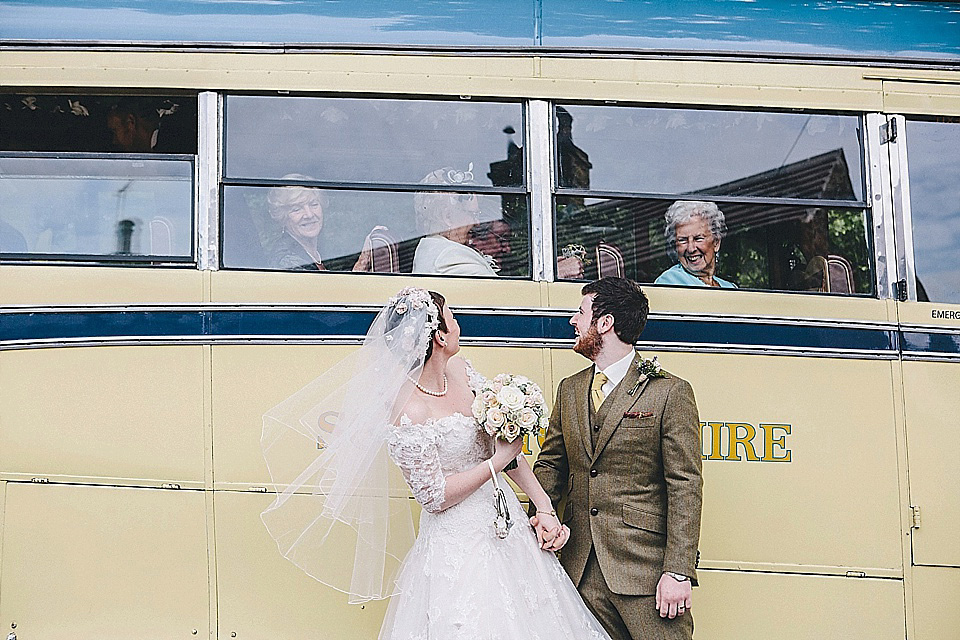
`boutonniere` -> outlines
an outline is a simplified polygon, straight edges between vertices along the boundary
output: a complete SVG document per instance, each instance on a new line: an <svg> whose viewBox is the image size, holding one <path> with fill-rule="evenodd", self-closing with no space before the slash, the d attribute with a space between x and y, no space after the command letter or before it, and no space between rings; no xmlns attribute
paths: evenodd
<svg viewBox="0 0 960 640"><path fill-rule="evenodd" d="M636 365L639 377L636 383L628 393L631 396L635 394L641 384L650 378L661 378L666 377L656 356L651 359L641 359Z"/></svg>

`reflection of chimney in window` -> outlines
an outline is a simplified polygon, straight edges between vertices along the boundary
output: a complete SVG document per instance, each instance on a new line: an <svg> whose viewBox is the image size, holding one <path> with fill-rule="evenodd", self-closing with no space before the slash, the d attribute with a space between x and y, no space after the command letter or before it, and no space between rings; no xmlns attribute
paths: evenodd
<svg viewBox="0 0 960 640"><path fill-rule="evenodd" d="M117 222L117 233L118 247L117 254L124 255L131 255L131 247L135 224L134 220L124 219Z"/></svg>

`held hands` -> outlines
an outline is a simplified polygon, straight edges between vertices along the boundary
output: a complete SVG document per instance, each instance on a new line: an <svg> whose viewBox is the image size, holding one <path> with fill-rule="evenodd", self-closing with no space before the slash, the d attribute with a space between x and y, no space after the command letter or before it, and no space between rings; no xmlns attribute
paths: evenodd
<svg viewBox="0 0 960 640"><path fill-rule="evenodd" d="M547 512L538 512L537 515L530 518L530 524L536 531L539 543L543 550L555 552L560 550L570 538L570 529L565 525L561 525L556 516Z"/></svg>
<svg viewBox="0 0 960 640"><path fill-rule="evenodd" d="M497 437L495 443L495 451L491 461L498 472L502 470L521 453L523 444L523 439L518 437L511 443Z"/></svg>
<svg viewBox="0 0 960 640"><path fill-rule="evenodd" d="M692 607L692 585L690 580L680 581L665 573L661 577L657 585L655 601L661 617L668 617L672 619L683 614Z"/></svg>

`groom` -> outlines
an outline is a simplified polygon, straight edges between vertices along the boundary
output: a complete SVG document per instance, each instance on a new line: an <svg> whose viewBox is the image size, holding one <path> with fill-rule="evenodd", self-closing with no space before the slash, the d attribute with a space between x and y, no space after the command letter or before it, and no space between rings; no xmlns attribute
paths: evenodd
<svg viewBox="0 0 960 640"><path fill-rule="evenodd" d="M650 305L637 283L622 278L606 277L582 287L583 300L570 322L576 330L575 351L592 361L593 365L561 381L544 443L533 470L554 504L567 497L563 521L571 529L570 540L563 550L560 561L593 612L615 640L658 638L685 639L692 638L691 587L697 584L696 572L702 499L701 450L698 414L692 389L687 382L666 372L643 377L639 367L652 369L633 348L645 325Z"/></svg>

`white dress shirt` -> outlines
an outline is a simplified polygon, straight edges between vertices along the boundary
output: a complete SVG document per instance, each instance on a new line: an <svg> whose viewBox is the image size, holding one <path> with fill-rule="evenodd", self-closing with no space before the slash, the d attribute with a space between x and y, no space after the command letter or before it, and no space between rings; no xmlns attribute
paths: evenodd
<svg viewBox="0 0 960 640"><path fill-rule="evenodd" d="M632 349L626 356L600 371L608 378L607 382L602 385L601 390L607 398L626 375L636 353Z"/></svg>

